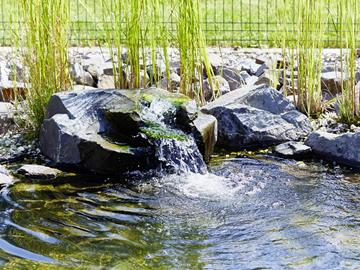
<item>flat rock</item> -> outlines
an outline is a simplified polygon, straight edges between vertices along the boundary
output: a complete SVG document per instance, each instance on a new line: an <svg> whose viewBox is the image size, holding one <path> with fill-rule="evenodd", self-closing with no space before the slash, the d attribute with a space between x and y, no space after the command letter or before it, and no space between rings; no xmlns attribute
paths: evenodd
<svg viewBox="0 0 360 270"><path fill-rule="evenodd" d="M310 153L312 149L308 146L307 146L300 142L296 142L292 141L288 142L278 145L274 148L274 152L279 155L284 157L293 158L302 157Z"/></svg>
<svg viewBox="0 0 360 270"><path fill-rule="evenodd" d="M203 112L214 116L218 121L218 142L219 146L227 149L238 150L247 148L266 147L289 141L297 141L305 137L312 131L312 127L308 118L297 110L294 105L275 89L265 85L255 87L251 86L241 88L224 95L202 108Z"/></svg>
<svg viewBox="0 0 360 270"><path fill-rule="evenodd" d="M326 132L318 131L315 132L311 133L305 142L306 145L312 148L313 152L326 160L335 161L339 163L351 166L360 167L360 132L351 133L335 134Z"/></svg>
<svg viewBox="0 0 360 270"><path fill-rule="evenodd" d="M27 165L24 165L17 170L17 173L31 179L53 179L61 175L63 171L57 170L59 169L51 168L46 166L31 164Z"/></svg>

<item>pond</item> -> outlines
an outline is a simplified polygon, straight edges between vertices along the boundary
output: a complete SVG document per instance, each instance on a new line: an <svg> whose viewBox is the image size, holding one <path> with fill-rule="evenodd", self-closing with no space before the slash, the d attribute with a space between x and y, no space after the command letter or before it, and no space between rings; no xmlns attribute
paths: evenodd
<svg viewBox="0 0 360 270"><path fill-rule="evenodd" d="M109 180L86 176L77 176L48 181L19 181L1 191L0 260L3 269L336 269L360 269L360 174L343 168L324 165L314 161L304 162L287 161L267 156L259 156L255 158L238 157L216 158L210 166L211 173L204 175L193 174L164 176L159 178L141 176L124 184L126 179Z"/></svg>

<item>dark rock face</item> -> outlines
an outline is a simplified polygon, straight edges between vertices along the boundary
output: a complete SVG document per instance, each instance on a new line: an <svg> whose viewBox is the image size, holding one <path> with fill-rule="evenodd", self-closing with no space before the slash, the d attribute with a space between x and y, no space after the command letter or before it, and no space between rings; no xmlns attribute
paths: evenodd
<svg viewBox="0 0 360 270"><path fill-rule="evenodd" d="M183 171L206 172L206 167L192 133L197 130L194 121L197 117L197 107L193 102L183 95L173 94L163 90L154 88L145 90L88 90L73 92L66 92L55 94L48 103L47 114L40 133L40 146L43 153L58 165L74 166L97 173L115 175L134 170L145 170L159 168L175 172ZM206 134L199 136L196 132L196 141L208 145ZM211 150L202 148L202 152L206 153Z"/></svg>
<svg viewBox="0 0 360 270"><path fill-rule="evenodd" d="M205 106L202 110L205 113L213 115L218 121L218 145L224 148L234 150L240 150L246 148L265 147L292 140L297 141L307 136L312 130L311 123L305 115L296 110L295 106L280 93L269 86L262 85L257 87L245 87L231 92L221 97L217 100Z"/></svg>
<svg viewBox="0 0 360 270"><path fill-rule="evenodd" d="M305 142L305 144L312 148L313 152L327 160L334 161L343 164L358 167L360 167L360 133L356 133L334 134L326 132L317 131L312 133L311 133Z"/></svg>

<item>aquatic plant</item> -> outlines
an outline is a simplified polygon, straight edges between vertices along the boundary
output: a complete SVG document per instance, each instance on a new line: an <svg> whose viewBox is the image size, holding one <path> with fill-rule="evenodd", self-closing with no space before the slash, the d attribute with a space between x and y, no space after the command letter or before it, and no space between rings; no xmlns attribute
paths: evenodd
<svg viewBox="0 0 360 270"><path fill-rule="evenodd" d="M29 120L28 125L35 130L38 130L45 116L45 108L50 98L55 92L67 89L70 84L68 56L68 50L69 16L69 4L67 0L22 0L21 4L24 21L23 27L19 36L19 45L23 47L21 55L24 66L28 67L29 71L29 88L26 95L26 101L29 113Z"/></svg>

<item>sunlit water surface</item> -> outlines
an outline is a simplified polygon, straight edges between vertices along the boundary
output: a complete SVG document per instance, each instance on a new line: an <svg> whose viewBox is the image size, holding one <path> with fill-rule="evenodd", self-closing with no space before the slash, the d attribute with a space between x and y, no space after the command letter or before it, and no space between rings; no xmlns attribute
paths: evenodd
<svg viewBox="0 0 360 270"><path fill-rule="evenodd" d="M212 163L210 173L206 175L189 174L165 176L161 178L138 179L126 184L118 184L125 179L114 180L94 179L90 177L71 177L54 181L20 181L9 187L2 189L0 224L0 268L5 269L360 269L360 175L343 169L324 166L318 163L300 163L270 159L259 159L235 158Z"/></svg>

